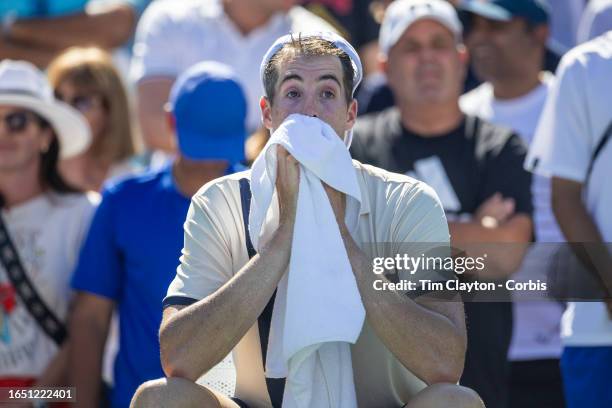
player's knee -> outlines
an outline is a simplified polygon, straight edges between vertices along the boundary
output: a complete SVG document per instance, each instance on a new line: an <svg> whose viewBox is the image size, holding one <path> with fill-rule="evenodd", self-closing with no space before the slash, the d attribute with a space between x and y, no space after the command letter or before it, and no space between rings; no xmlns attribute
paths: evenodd
<svg viewBox="0 0 612 408"><path fill-rule="evenodd" d="M470 388L456 385L457 392L458 398L461 402L458 406L465 408L484 408L485 406L481 398L477 392Z"/></svg>
<svg viewBox="0 0 612 408"><path fill-rule="evenodd" d="M407 406L410 408L427 408L436 407L471 408L484 408L484 405L479 395L472 389L454 384L444 383L431 385L416 396L414 400Z"/></svg>
<svg viewBox="0 0 612 408"><path fill-rule="evenodd" d="M162 379L150 380L140 385L137 389L131 401L130 408L139 408L159 406L166 392L167 384L167 380L163 378Z"/></svg>
<svg viewBox="0 0 612 408"><path fill-rule="evenodd" d="M193 407L202 408L219 408L221 405L215 394L208 389L193 382L182 378L171 377L148 381L139 386L131 401L130 408L145 408L162 407L189 408Z"/></svg>

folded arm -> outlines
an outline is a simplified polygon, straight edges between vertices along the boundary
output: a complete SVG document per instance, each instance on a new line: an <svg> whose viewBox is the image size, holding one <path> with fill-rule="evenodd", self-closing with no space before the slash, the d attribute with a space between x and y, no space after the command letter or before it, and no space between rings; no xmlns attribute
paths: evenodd
<svg viewBox="0 0 612 408"><path fill-rule="evenodd" d="M452 237L451 242L453 246L463 249L468 248L469 256L478 257L488 255L488 267L479 273L480 276L490 279L500 279L507 278L520 267L528 244L531 240L532 228L532 222L530 216L523 214L515 214L502 224L492 227L483 225L479 222L449 222L449 229ZM488 243L497 245L478 245L478 243Z"/></svg>
<svg viewBox="0 0 612 408"><path fill-rule="evenodd" d="M4 38L0 38L0 59L4 59L23 60L31 62L40 68L46 67L49 63L62 50L56 47L48 47L34 46L29 44L25 44L20 42L10 41Z"/></svg>
<svg viewBox="0 0 612 408"><path fill-rule="evenodd" d="M52 49L63 49L71 46L94 45L109 49L120 46L127 41L133 32L136 20L135 10L130 6L123 4L116 4L91 12L87 11L59 17L22 20L16 22L11 28L9 37L11 41L41 48L46 47Z"/></svg>
<svg viewBox="0 0 612 408"><path fill-rule="evenodd" d="M375 291L373 282L381 276L373 274L370 260L356 244L346 229L342 234L366 311L367 320L380 338L401 363L428 384L444 382L454 383L458 381L463 370L466 347L466 333L463 307L461 301L453 302L415 301L406 296L394 291Z"/></svg>
<svg viewBox="0 0 612 408"><path fill-rule="evenodd" d="M166 375L170 377L181 377L194 381L222 360L233 348L255 322L265 307L287 267L289 260L290 231L281 227L270 242L267 248L255 256L231 279L213 294L189 306L168 306L164 311L160 332L161 362Z"/></svg>
<svg viewBox="0 0 612 408"><path fill-rule="evenodd" d="M479 276L490 279L502 279L507 277L517 270L521 263L527 248L527 243L531 241L533 226L531 218L527 213L516 213L516 206L514 198L504 197L499 192L494 194L482 203L476 211L471 221L467 222L449 222L449 227L452 245L468 252L470 256L477 257L488 256L487 268L479 272Z"/></svg>
<svg viewBox="0 0 612 408"><path fill-rule="evenodd" d="M283 149L279 149L276 187L278 192L280 211L279 227L270 240L257 254L230 279L212 294L189 306L170 306L165 308L160 331L160 342L162 366L167 376L181 377L194 381L224 358L253 325L267 304L288 266L290 257L297 202L297 184L299 169L297 162Z"/></svg>
<svg viewBox="0 0 612 408"><path fill-rule="evenodd" d="M454 383L458 381L462 373L467 342L463 306L460 300L449 302L439 302L428 300L413 300L406 296L394 291L378 291L374 289L374 281L382 277L373 273L371 260L359 247L352 237L344 221L345 196L329 186L325 186L333 208L366 312L366 318L381 340L403 365L428 384L447 382ZM438 221L443 226L448 241L448 235L442 211L434 211ZM425 235L419 239L426 239Z"/></svg>

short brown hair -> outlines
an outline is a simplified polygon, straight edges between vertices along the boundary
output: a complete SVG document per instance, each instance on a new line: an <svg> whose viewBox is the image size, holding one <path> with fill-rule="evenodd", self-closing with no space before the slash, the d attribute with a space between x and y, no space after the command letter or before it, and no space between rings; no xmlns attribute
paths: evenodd
<svg viewBox="0 0 612 408"><path fill-rule="evenodd" d="M316 56L335 56L339 58L342 66L343 76L342 81L345 93L345 98L348 104L352 101L353 97L354 73L354 69L350 58L346 52L336 46L332 42L316 37L309 37L303 38L300 36L296 37L292 36L292 41L287 43L272 56L266 65L264 71L264 88L266 96L271 104L275 95L275 89L279 76L278 68L283 61L288 57L303 56L311 57Z"/></svg>

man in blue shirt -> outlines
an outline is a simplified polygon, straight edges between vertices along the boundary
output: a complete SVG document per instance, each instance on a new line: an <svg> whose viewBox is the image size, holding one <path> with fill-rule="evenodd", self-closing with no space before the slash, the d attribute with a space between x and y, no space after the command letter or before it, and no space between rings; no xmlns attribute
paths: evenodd
<svg viewBox="0 0 612 408"><path fill-rule="evenodd" d="M136 388L143 382L164 375L160 363L158 333L162 315L162 300L174 275L183 244L183 226L192 196L204 183L235 171L244 157L246 102L243 92L229 68L220 64L205 62L190 68L176 81L170 95L168 119L177 136L179 154L174 161L158 171L126 179L107 186L81 253L72 284L77 293L71 325L70 381L79 391L76 407L94 407L99 397L102 356L113 309L117 306L119 314L119 349L114 368L114 387L110 396L110 406L127 407Z"/></svg>

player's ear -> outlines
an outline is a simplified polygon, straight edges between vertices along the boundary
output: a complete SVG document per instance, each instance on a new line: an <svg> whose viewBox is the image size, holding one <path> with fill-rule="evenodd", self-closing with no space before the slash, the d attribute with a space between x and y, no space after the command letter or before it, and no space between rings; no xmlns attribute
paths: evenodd
<svg viewBox="0 0 612 408"><path fill-rule="evenodd" d="M357 118L358 107L358 103L356 99L353 99L349 105L346 126L346 131L351 130L354 125Z"/></svg>
<svg viewBox="0 0 612 408"><path fill-rule="evenodd" d="M262 122L264 126L268 129L272 129L272 121L271 104L269 100L266 96L262 96L260 99L259 103L261 111Z"/></svg>

